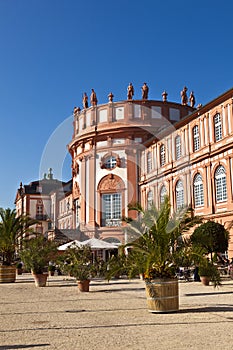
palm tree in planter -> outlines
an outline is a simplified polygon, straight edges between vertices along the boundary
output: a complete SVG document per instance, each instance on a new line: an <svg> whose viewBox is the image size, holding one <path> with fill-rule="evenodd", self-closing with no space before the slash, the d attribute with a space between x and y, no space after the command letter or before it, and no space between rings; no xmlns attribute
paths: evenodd
<svg viewBox="0 0 233 350"><path fill-rule="evenodd" d="M35 281L35 285L38 287L42 287L46 286L47 276L48 278L48 273L46 272L48 265L50 261L55 261L57 253L57 245L54 241L48 240L42 235L35 236L37 237L29 239L23 241L22 249L19 254L21 259L24 264L26 269L31 270L33 276Z"/></svg>
<svg viewBox="0 0 233 350"><path fill-rule="evenodd" d="M146 286L147 303L149 311L154 312L168 312L177 311L179 307L178 281L176 277L176 272L179 268L182 254L185 244L181 239L182 232L186 230L201 220L196 217L190 217L186 211L181 211L175 215L171 216L170 209L170 204L168 198L166 198L159 211L152 205L148 210L143 210L139 205L128 208L139 212L139 220L128 221L126 232L128 239L128 243L124 247L131 247L134 252L142 258L137 257L137 260L129 259L130 269L132 260L134 265L138 259L141 271L143 270Z"/></svg>
<svg viewBox="0 0 233 350"><path fill-rule="evenodd" d="M73 277L77 280L78 287L81 292L89 292L90 278L94 276L96 271L95 272L95 267L92 261L92 252L90 246L74 247L71 246L59 257L60 263L59 263L61 271L66 274Z"/></svg>
<svg viewBox="0 0 233 350"><path fill-rule="evenodd" d="M36 221L32 219L28 216L24 215L17 216L16 211L9 208L6 209L0 208L0 261L0 282L14 282L16 277L16 268L15 263L16 253L19 248L20 243L23 237L28 233L32 231L30 228L31 225L35 224Z"/></svg>

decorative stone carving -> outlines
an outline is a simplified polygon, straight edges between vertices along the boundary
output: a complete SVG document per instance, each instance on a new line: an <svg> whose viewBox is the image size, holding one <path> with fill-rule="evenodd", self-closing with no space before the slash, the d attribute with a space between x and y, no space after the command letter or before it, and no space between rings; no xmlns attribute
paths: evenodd
<svg viewBox="0 0 233 350"><path fill-rule="evenodd" d="M74 115L79 114L81 110L79 107L74 107L73 112Z"/></svg>
<svg viewBox="0 0 233 350"><path fill-rule="evenodd" d="M74 177L78 175L79 173L79 164L75 161L73 161L72 166L72 176Z"/></svg>
<svg viewBox="0 0 233 350"><path fill-rule="evenodd" d="M88 97L85 91L83 95L83 101L82 99L83 103L83 107L84 109L88 108Z"/></svg>
<svg viewBox="0 0 233 350"><path fill-rule="evenodd" d="M75 180L73 187L73 197L76 198L80 197L80 188L77 182Z"/></svg>
<svg viewBox="0 0 233 350"><path fill-rule="evenodd" d="M109 174L100 181L98 188L101 192L112 191L116 191L124 189L124 184L121 178L115 175L111 174Z"/></svg>

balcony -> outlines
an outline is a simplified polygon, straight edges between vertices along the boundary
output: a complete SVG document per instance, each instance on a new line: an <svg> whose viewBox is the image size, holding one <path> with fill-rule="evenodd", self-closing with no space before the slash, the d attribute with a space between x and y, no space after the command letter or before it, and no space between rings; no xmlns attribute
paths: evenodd
<svg viewBox="0 0 233 350"><path fill-rule="evenodd" d="M37 214L35 217L35 219L40 221L44 221L48 220L48 215L41 214Z"/></svg>

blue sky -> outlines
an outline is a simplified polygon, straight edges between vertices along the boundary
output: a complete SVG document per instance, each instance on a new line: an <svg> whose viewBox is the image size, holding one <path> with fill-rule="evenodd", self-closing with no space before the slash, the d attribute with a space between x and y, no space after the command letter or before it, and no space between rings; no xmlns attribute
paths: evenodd
<svg viewBox="0 0 233 350"><path fill-rule="evenodd" d="M0 183L0 207L14 207L15 194L20 182L26 184L43 176L47 169L41 169L40 164L43 151L52 134L58 130L62 131L61 125L65 121L65 132L61 133L61 139L56 141L57 150L54 157L60 153L63 160L66 153L66 147L72 136L72 112L74 106L81 106L82 93L86 91L90 95L91 87L95 89L99 103L106 103L108 92L113 91L115 100L125 100L128 83L132 81L135 89L135 98L141 98L140 88L145 80L150 88L149 98L161 100L161 94L166 88L169 101L180 102L180 92L185 84L190 91L194 90L197 103L205 104L233 86L233 47L232 43L233 25L233 2L228 0L221 3L207 0L194 2L169 0L165 1L147 0L88 1L72 0L0 0L0 118L1 122L0 133L1 160ZM68 180L71 175L69 157L66 156L63 169L63 180Z"/></svg>

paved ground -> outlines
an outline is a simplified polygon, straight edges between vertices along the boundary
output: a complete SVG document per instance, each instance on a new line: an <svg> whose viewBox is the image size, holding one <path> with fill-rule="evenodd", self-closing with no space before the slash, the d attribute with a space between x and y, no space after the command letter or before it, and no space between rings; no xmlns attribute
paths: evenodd
<svg viewBox="0 0 233 350"><path fill-rule="evenodd" d="M47 288L36 288L30 275L26 274L18 277L15 284L0 284L0 349L49 349L89 349L149 349L168 350L172 349L223 350L233 349L233 280L223 281L223 286L216 290L212 286L206 287L198 282L180 282L180 311L172 314L152 314L147 311L144 286L144 282L140 280L113 280L109 283L101 280L92 281L89 293L79 293L76 284L73 280L64 280L63 276L50 277Z"/></svg>

